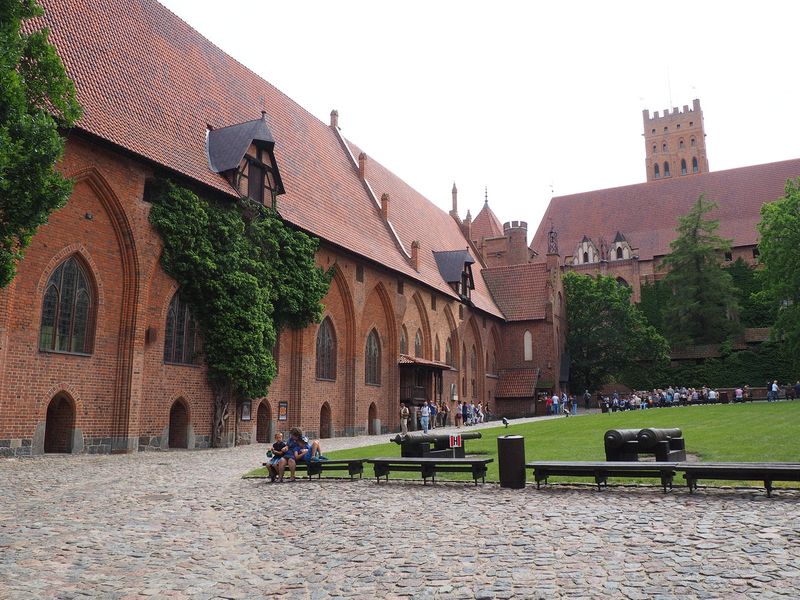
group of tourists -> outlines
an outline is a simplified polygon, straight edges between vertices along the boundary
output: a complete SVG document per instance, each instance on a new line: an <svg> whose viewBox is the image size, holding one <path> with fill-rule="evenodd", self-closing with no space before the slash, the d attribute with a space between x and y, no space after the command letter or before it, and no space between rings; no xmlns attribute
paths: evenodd
<svg viewBox="0 0 800 600"><path fill-rule="evenodd" d="M455 423L456 427L460 427L461 425L470 426L485 422L487 416L484 410L482 403L475 404L474 402L459 401L457 407L455 418Z"/></svg>
<svg viewBox="0 0 800 600"><path fill-rule="evenodd" d="M320 441L316 440L310 441L303 433L301 429L295 427L289 430L289 441L284 441L283 433L279 432L275 434L275 441L267 453L268 463L268 469L271 481L283 482L286 468L290 471L290 481L295 481L295 471L298 463L307 463L328 459L322 455Z"/></svg>
<svg viewBox="0 0 800 600"><path fill-rule="evenodd" d="M546 398L546 414L549 416L564 415L564 416L577 415L577 410L578 402L575 395L568 396L566 392L562 392L560 396L556 391L552 395Z"/></svg>
<svg viewBox="0 0 800 600"><path fill-rule="evenodd" d="M406 403L401 403L399 415L402 435L407 435L409 419L414 418L419 429L426 433L433 428L450 426L450 416L451 410L447 402L430 402L426 400L420 407L413 406L409 407ZM487 415L481 403L467 402L458 401L457 405L453 411L454 415L454 422L456 427L472 425L485 422Z"/></svg>

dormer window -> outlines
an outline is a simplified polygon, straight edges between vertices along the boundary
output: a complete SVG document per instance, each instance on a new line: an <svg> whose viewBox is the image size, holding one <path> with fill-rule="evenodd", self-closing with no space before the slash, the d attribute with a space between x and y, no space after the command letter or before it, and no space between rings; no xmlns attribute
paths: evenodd
<svg viewBox="0 0 800 600"><path fill-rule="evenodd" d="M285 193L274 153L275 142L266 121L266 113L262 110L262 118L218 129L209 130L207 136L207 151L211 170L224 176L236 189L239 194L261 204L265 204L274 208L276 196Z"/></svg>
<svg viewBox="0 0 800 600"><path fill-rule="evenodd" d="M443 278L462 299L469 300L471 296L471 291L475 286L471 266L475 261L470 255L468 250L457 250L451 251L433 252L440 273Z"/></svg>

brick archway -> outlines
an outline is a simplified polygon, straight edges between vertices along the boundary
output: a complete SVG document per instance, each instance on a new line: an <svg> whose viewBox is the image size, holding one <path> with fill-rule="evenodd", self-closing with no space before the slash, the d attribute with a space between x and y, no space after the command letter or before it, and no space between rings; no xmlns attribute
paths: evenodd
<svg viewBox="0 0 800 600"><path fill-rule="evenodd" d="M370 404L368 411L368 435L376 435L379 433L376 429L376 421L378 417L378 413L376 404L374 402Z"/></svg>
<svg viewBox="0 0 800 600"><path fill-rule="evenodd" d="M326 401L322 406L320 412L320 425L319 434L320 438L328 438L332 437L332 430L331 409L329 404Z"/></svg>
<svg viewBox="0 0 800 600"><path fill-rule="evenodd" d="M72 437L75 426L76 415L74 406L70 399L64 394L57 394L48 405L46 419L44 449L44 453L72 453Z"/></svg>
<svg viewBox="0 0 800 600"><path fill-rule="evenodd" d="M188 448L188 436L189 414L185 403L181 399L177 399L173 404L170 410L168 448Z"/></svg>
<svg viewBox="0 0 800 600"><path fill-rule="evenodd" d="M256 418L256 442L261 443L270 443L271 407L267 401L262 401L258 406Z"/></svg>

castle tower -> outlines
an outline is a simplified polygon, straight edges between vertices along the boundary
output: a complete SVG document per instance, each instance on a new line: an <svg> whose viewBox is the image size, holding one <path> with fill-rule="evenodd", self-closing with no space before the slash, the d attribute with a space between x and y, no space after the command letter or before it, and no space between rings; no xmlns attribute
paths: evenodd
<svg viewBox="0 0 800 600"><path fill-rule="evenodd" d="M645 139L647 181L709 172L702 112L699 99L694 99L692 108L685 104L680 112L676 106L671 111L667 109L661 117L656 110L651 118L649 110L643 110L644 139Z"/></svg>

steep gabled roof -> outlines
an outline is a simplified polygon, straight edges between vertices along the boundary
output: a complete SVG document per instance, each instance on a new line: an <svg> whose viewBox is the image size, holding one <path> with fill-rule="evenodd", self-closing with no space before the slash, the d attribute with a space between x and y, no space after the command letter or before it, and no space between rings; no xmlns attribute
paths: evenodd
<svg viewBox="0 0 800 600"><path fill-rule="evenodd" d="M758 244L756 224L760 221L760 206L783 196L786 180L800 176L800 159L785 161L661 180L552 198L530 246L541 256L545 256L547 245L547 233L552 222L563 248L573 249L584 234L595 239L609 235L614 231L624 231L626 238L639 248L639 258L647 260L668 254L670 242L675 239L678 216L685 215L701 193L718 204L718 209L710 215L720 222L719 235L733 240L733 246L746 246Z"/></svg>
<svg viewBox="0 0 800 600"><path fill-rule="evenodd" d="M242 130L225 131L228 125L250 123L257 111L265 110L275 146L274 151L286 192L277 203L282 218L322 239L436 289L449 297L458 297L440 276L431 251L461 249L468 244L454 220L374 160L375 189L391 193L394 201L394 225L406 252L415 239L421 243L419 272L413 268L384 221L374 200L370 197L336 131L320 121L280 91L228 55L155 0L41 0L45 15L24 24L27 31L46 26L51 30L51 39L76 85L79 100L85 111L76 127L126 151L232 197L237 194L225 178L210 168L205 139L208 129L243 140ZM495 315L501 315L479 277L472 299L476 307ZM231 150L229 155L212 157L216 169L229 165L240 150Z"/></svg>
<svg viewBox="0 0 800 600"><path fill-rule="evenodd" d="M460 283L465 264L474 264L475 260L471 256L468 250L455 250L447 251L433 252L439 271L443 279L448 283Z"/></svg>
<svg viewBox="0 0 800 600"><path fill-rule="evenodd" d="M472 222L471 229L472 239L479 242L484 239L499 237L503 236L503 227L501 223L489 206L487 200L481 210Z"/></svg>
<svg viewBox="0 0 800 600"><path fill-rule="evenodd" d="M208 131L207 149L209 160L209 165L212 171L219 173L238 168L244 156L252 142L262 142L268 144L274 144L274 140L265 119L258 119L246 122Z"/></svg>
<svg viewBox="0 0 800 600"><path fill-rule="evenodd" d="M546 288L548 281L548 274L546 264L542 263L528 263L518 265L488 268L482 270L483 277L496 303L509 321L536 320L545 318L548 299Z"/></svg>

